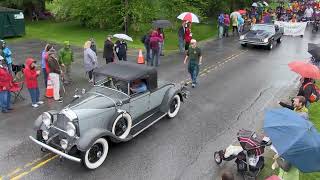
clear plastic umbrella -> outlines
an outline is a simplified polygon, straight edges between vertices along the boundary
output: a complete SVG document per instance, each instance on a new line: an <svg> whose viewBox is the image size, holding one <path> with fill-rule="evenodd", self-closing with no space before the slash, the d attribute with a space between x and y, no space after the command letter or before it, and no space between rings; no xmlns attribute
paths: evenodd
<svg viewBox="0 0 320 180"><path fill-rule="evenodd" d="M112 36L119 39L128 40L126 41L131 41L132 43L133 39L131 37L125 34L115 34Z"/></svg>

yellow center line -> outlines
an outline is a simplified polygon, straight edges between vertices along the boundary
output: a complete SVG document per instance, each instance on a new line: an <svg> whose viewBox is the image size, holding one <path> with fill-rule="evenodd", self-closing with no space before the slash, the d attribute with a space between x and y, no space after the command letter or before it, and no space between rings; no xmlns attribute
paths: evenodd
<svg viewBox="0 0 320 180"><path fill-rule="evenodd" d="M57 158L59 156L57 155L54 156L44 161L40 162L30 169L30 170L23 172L20 174L10 179L11 180L16 180L20 179L25 176L34 171L43 166L49 162Z"/></svg>

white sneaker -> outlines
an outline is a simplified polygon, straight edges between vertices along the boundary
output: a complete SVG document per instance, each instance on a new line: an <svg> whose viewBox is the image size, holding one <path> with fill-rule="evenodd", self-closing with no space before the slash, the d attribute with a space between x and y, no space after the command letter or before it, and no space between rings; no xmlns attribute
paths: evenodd
<svg viewBox="0 0 320 180"><path fill-rule="evenodd" d="M37 102L38 105L41 105L45 103L42 101Z"/></svg>
<svg viewBox="0 0 320 180"><path fill-rule="evenodd" d="M32 107L36 108L40 106L37 104L32 104Z"/></svg>

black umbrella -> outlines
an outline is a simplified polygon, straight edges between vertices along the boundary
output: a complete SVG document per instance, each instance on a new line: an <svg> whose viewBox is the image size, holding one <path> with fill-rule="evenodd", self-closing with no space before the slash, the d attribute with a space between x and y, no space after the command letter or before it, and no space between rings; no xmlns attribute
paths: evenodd
<svg viewBox="0 0 320 180"><path fill-rule="evenodd" d="M320 44L316 44L310 43L308 45L308 53L310 53L315 59L316 60L320 60Z"/></svg>
<svg viewBox="0 0 320 180"><path fill-rule="evenodd" d="M153 21L152 25L154 26L152 27L159 28L164 28L172 26L172 23L168 20L155 20L157 21Z"/></svg>

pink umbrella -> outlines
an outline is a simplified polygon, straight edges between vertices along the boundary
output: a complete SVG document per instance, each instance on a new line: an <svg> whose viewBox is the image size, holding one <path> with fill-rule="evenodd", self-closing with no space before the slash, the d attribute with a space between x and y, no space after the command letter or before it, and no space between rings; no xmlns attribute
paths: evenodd
<svg viewBox="0 0 320 180"><path fill-rule="evenodd" d="M245 10L242 9L237 11L241 14L246 14L247 13L246 10Z"/></svg>
<svg viewBox="0 0 320 180"><path fill-rule="evenodd" d="M299 74L303 77L305 78L320 79L320 71L318 67L314 65L307 62L301 61L295 61L288 64L288 65L292 71L293 71Z"/></svg>
<svg viewBox="0 0 320 180"><path fill-rule="evenodd" d="M281 180L278 176L274 175L272 176L267 178L266 180Z"/></svg>
<svg viewBox="0 0 320 180"><path fill-rule="evenodd" d="M183 20L184 21L188 21L194 23L199 23L199 18L194 14L190 12L185 12L181 14L176 18Z"/></svg>

